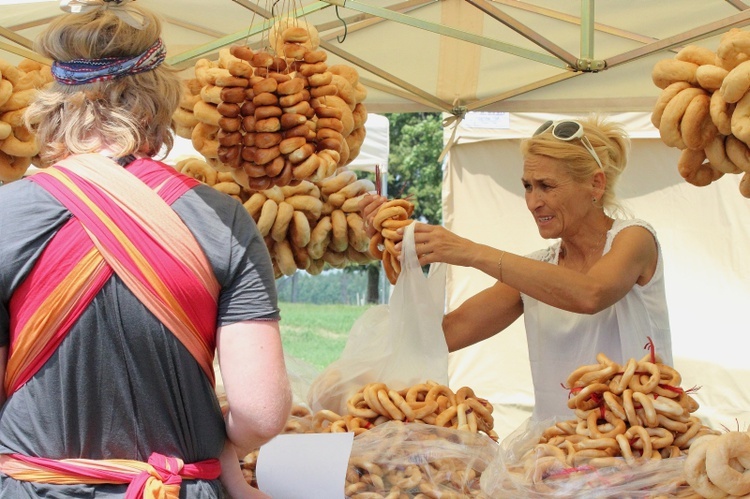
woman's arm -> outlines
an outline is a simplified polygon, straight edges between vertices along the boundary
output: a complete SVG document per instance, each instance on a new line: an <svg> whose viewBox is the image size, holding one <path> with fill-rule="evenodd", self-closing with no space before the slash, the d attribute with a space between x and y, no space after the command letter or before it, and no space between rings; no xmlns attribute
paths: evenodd
<svg viewBox="0 0 750 499"><path fill-rule="evenodd" d="M258 448L283 430L291 410L291 389L286 370L278 325L278 321L244 321L218 328L217 341L218 359L227 399L228 410L225 417L228 438L239 451L246 453Z"/></svg>
<svg viewBox="0 0 750 499"><path fill-rule="evenodd" d="M415 227L415 242L420 263L424 265L439 261L451 264L475 268L497 279L519 291L552 306L577 313L593 314L611 306L627 294L634 285L647 283L654 274L658 257L656 242L651 232L640 226L629 227L621 231L616 237L609 252L601 257L586 273L576 271L506 252L462 238L442 227L417 223Z"/></svg>

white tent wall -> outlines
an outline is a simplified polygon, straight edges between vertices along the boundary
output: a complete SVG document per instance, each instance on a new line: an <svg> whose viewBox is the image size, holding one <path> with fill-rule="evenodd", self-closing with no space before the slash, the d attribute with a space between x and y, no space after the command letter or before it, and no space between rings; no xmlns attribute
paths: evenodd
<svg viewBox="0 0 750 499"><path fill-rule="evenodd" d="M630 159L616 192L631 215L653 224L663 251L675 366L682 375L682 388L701 387L694 395L701 406L696 414L714 428L750 425L750 373L747 362L747 304L750 297L750 201L741 196L738 189L739 175L727 175L709 186L698 188L681 179L675 166L680 152L663 144L647 113L620 113L609 117L625 124L631 136ZM446 162L443 187L444 225L464 237L522 255L552 244L540 237L525 204L521 182L522 160L519 149L520 139L529 136L545 119L556 119L556 115L527 113L505 115L503 128L470 128L471 118L461 124ZM502 438L529 417L534 403L523 317L499 335L450 355L451 387L469 386L495 405L496 429ZM475 293L491 285L493 279L473 269L449 267L447 283L448 310L452 310Z"/></svg>

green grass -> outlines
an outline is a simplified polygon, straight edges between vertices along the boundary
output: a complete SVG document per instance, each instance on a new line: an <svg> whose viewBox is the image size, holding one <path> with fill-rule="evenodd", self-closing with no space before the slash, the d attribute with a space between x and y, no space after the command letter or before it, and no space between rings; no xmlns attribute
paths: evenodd
<svg viewBox="0 0 750 499"><path fill-rule="evenodd" d="M370 305L360 306L333 304L319 305L315 304L280 302L281 318L280 326L283 346L286 353L296 358L304 361L321 370L339 357L346 343L349 332L354 323Z"/></svg>

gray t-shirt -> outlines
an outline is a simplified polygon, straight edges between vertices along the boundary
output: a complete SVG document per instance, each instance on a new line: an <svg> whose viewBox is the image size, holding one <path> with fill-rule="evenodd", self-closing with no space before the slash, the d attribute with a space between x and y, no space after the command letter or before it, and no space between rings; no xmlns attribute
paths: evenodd
<svg viewBox="0 0 750 499"><path fill-rule="evenodd" d="M224 421L212 387L198 363L180 342L142 305L117 276L112 276L72 328L55 353L29 382L12 395L0 411L0 452L52 458L119 458L146 461L152 452L180 457L187 463L219 457L225 438ZM184 194L172 206L203 248L221 288L218 307L217 327L245 320L279 320L279 313L272 266L268 251L251 217L238 201L202 184ZM13 292L23 280L50 239L72 214L37 184L25 179L0 187L0 345L8 345L10 321L7 305ZM0 476L0 497L123 497L126 486L63 486L26 483ZM190 481L183 481L180 497L201 498L221 497L219 481Z"/></svg>

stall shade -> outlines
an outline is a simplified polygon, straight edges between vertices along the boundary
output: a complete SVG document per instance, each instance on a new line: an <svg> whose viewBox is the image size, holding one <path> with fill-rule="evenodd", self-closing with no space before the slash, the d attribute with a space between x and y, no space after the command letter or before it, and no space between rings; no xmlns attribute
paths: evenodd
<svg viewBox="0 0 750 499"><path fill-rule="evenodd" d="M620 113L609 117L625 124L631 138L630 160L617 188L617 195L633 216L648 221L656 229L663 252L675 367L683 375L682 388L700 387L694 396L702 406L696 414L714 428L750 425L750 372L746 361L747 303L750 298L750 201L738 193L739 175L727 175L707 187L696 187L685 182L677 172L678 150L666 146L650 123L649 113ZM467 116L456 133L456 142L447 154L443 190L445 227L474 240L523 255L552 244L540 237L525 203L521 181L522 165L519 143L546 120L561 117L547 114L515 114ZM530 414L534 400L522 317L504 332L478 345L450 354L451 387L470 386L495 405L496 430L502 436L517 428ZM471 269L450 267L447 282L448 309L452 309L477 292L493 284L490 277ZM446 130L446 139L453 130Z"/></svg>

